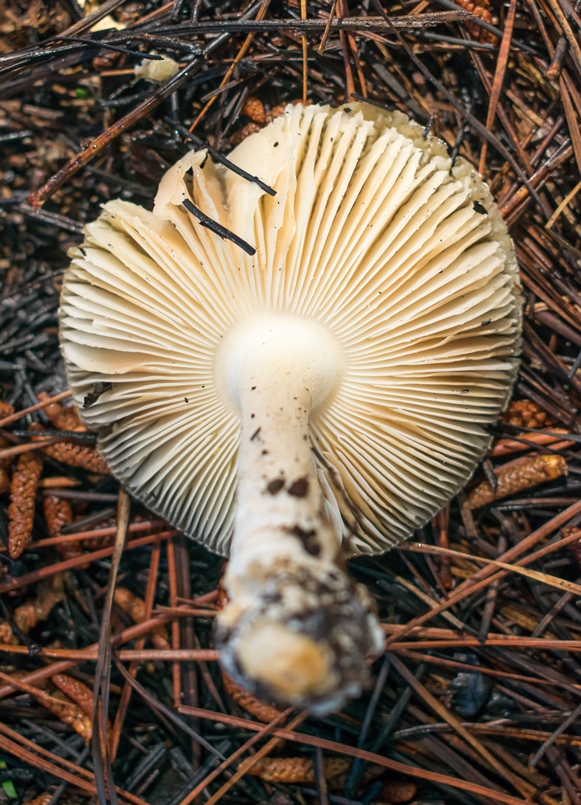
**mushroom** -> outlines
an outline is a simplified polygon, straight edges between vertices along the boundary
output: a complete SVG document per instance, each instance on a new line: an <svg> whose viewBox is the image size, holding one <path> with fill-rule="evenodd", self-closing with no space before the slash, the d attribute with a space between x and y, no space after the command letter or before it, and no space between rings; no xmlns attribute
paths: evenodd
<svg viewBox="0 0 581 805"><path fill-rule="evenodd" d="M345 555L382 553L414 532L463 486L490 442L487 429L507 402L514 379L520 345L521 299L513 246L487 188L464 160L452 162L444 145L401 114L358 103L339 107L295 105L231 153L236 172L201 151L188 153L162 179L152 213L125 200L108 202L98 220L87 226L84 245L74 251L62 291L61 336L71 389L79 406L94 386L104 391L82 414L113 473L143 502L210 549L230 557L224 580L229 602L217 619L216 639L226 671L250 688L277 701L327 713L361 691L368 674L366 658L381 651L382 635L368 592L350 580L342 564Z"/></svg>

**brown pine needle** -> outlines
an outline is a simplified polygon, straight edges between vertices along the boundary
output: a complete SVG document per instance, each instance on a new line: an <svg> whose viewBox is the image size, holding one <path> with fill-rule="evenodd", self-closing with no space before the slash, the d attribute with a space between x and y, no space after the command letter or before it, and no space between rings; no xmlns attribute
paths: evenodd
<svg viewBox="0 0 581 805"><path fill-rule="evenodd" d="M3 428L11 424L26 415L45 408L52 403L58 402L71 396L71 392L68 390L45 400L35 405L9 415L3 417L0 421L0 428Z"/></svg>
<svg viewBox="0 0 581 805"><path fill-rule="evenodd" d="M407 634L417 626L429 620L490 583L497 578L501 578L506 574L504 570L498 571L498 575L494 575L494 567L486 566L475 572L468 580L458 586L454 592L444 601L424 614L411 619L402 630L402 634ZM497 561L510 562L560 528L581 512L581 501L578 501L550 520L499 557ZM542 549L517 563L521 565L534 561L547 553L547 549ZM567 540L562 540L556 546L549 546L549 551L564 546ZM398 639L394 636L386 640L386 647ZM573 535L569 539L572 543L577 537Z"/></svg>
<svg viewBox="0 0 581 805"><path fill-rule="evenodd" d="M272 732L280 722L284 720L292 711L292 707L280 713L267 725L260 725L257 734L244 743L240 748L233 753L189 792L187 796L178 805L190 805L203 790L227 768L245 752L249 749L261 739ZM300 714L296 719L288 724L300 723L299 719L304 720L306 714ZM224 785L215 797L220 798ZM228 782L232 784L235 782L234 775ZM258 753L251 758L257 758ZM240 773L241 778L244 772ZM273 743L277 744L278 740ZM206 805L210 804L209 800Z"/></svg>
<svg viewBox="0 0 581 805"><path fill-rule="evenodd" d="M505 23L502 39L498 55L495 73L491 91L486 123L486 128L491 132L496 113L508 64L517 6L516 0L511 0ZM488 141L484 140L482 146L479 165L479 174L484 177L488 145Z"/></svg>
<svg viewBox="0 0 581 805"><path fill-rule="evenodd" d="M427 770L395 761L382 755L305 733L294 732L290 725L286 728L276 728L272 731L277 738L309 746L319 747L335 754L342 754L382 766L402 775L446 785L475 794L487 797L493 802L505 805L528 805L529 801L517 798L499 791L436 772ZM251 729L257 731L264 729L263 725L243 719L198 708L182 706L178 709L182 713L228 724L243 729ZM249 760L259 759L258 753ZM205 805L213 805L211 799ZM190 805L184 801L179 805Z"/></svg>
<svg viewBox="0 0 581 805"><path fill-rule="evenodd" d="M544 573L515 565L460 552L455 550L422 543L411 543L402 545L400 549L413 552L462 558L477 563L499 567L509 572L513 572L530 578L557 589L574 594L581 597L581 585Z"/></svg>

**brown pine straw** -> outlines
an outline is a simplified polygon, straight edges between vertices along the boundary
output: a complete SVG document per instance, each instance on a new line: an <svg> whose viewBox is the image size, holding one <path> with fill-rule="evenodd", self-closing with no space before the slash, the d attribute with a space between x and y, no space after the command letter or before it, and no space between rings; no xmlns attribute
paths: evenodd
<svg viewBox="0 0 581 805"><path fill-rule="evenodd" d="M329 752L351 756L373 764L377 764L403 775L446 785L475 794L487 797L493 802L509 805L530 805L530 800L524 800L483 786L435 772L426 770L395 761L381 755L365 750L304 733L300 733L287 728L274 728L273 733L277 738L309 746L318 747ZM177 709L184 715L190 715L213 721L217 721L237 728L258 731L263 729L265 725L244 719L199 708L181 706ZM212 798L204 805L210 805L217 800ZM183 800L179 805L189 805L189 801Z"/></svg>
<svg viewBox="0 0 581 805"><path fill-rule="evenodd" d="M4 594L52 576L61 572L112 556L114 552L114 546L112 546L75 557L55 564L43 567L24 575L0 584L0 595ZM125 552L168 539L180 533L179 531L171 530L132 540L125 545Z"/></svg>
<svg viewBox="0 0 581 805"><path fill-rule="evenodd" d="M113 548L111 565L101 620L98 647L98 656L94 675L93 704L94 709L92 743L92 756L99 802L104 803L110 801L113 805L117 805L117 798L114 792L115 787L111 764L111 758L108 731L109 724L108 717L110 703L112 647L111 635L112 629L111 616L118 574L127 536L130 516L131 501L127 492L122 487L119 492L117 512L117 531Z"/></svg>
<svg viewBox="0 0 581 805"><path fill-rule="evenodd" d="M63 441L63 437L55 437L43 438L42 441L29 442L24 444L14 445L15 446L0 449L0 459L10 458L31 451L40 450L46 447Z"/></svg>
<svg viewBox="0 0 581 805"><path fill-rule="evenodd" d="M449 597L424 614L411 619L402 630L404 635L415 627L440 614L475 592L496 580L505 577L509 571L502 570L495 573L494 567L486 566L475 572L469 579L460 584ZM581 512L581 500L570 506L533 532L500 556L497 561L509 563L555 531L563 526ZM516 563L520 566L527 564L575 540L573 536L567 540L563 539L558 543L540 550ZM387 640L386 647L396 641L393 637Z"/></svg>
<svg viewBox="0 0 581 805"><path fill-rule="evenodd" d="M0 680L7 682L12 685L18 690L29 694L47 706L54 705L60 707L74 706L72 702L69 704L50 695L50 694L19 679L4 673L0 671Z"/></svg>
<svg viewBox="0 0 581 805"><path fill-rule="evenodd" d="M168 613L177 615L179 617L203 617L212 618L217 615L217 609L206 609L202 610L200 609L190 608L186 605L179 605L175 607L167 607L160 604L153 612L154 615L158 613Z"/></svg>
<svg viewBox="0 0 581 805"><path fill-rule="evenodd" d="M94 783L94 775L89 771L58 755L54 754L42 746L31 741L0 722L0 748L23 762L28 762L32 768L41 769L59 779L65 780L95 796L96 794L96 787ZM116 791L125 802L134 805L148 805L143 800L131 793L116 786Z"/></svg>
<svg viewBox="0 0 581 805"><path fill-rule="evenodd" d="M36 541L29 547L35 550L56 545L66 544L66 543L110 536L114 536L116 532L116 526L107 527L75 532L71 534L57 536ZM128 529L128 534L133 534L158 528L163 528L167 526L166 520L149 520L131 524ZM5 550L0 546L0 551Z"/></svg>
<svg viewBox="0 0 581 805"><path fill-rule="evenodd" d="M573 446L576 442L564 441L560 441L559 437L552 434L562 433L564 436L569 432L564 429L555 428L551 430L551 433L543 433L525 434L522 440L508 439L500 439L488 453L489 457L500 457L514 452L525 451L534 445L543 446L551 446L555 450L555 445L559 444L565 447Z"/></svg>
<svg viewBox="0 0 581 805"><path fill-rule="evenodd" d="M394 639L389 645L389 650L395 652L406 649L420 649L436 651L446 648L458 648L465 649L469 647L499 646L505 648L511 647L523 649L529 649L533 648L550 651L563 651L581 653L581 640L566 640L520 637L513 637L506 635L488 635L483 641L478 637L465 636L450 639L428 640L419 640L415 642L405 642Z"/></svg>
<svg viewBox="0 0 581 805"><path fill-rule="evenodd" d="M117 709L110 739L110 749L111 763L115 760L127 712L133 689L129 683L125 681ZM156 543L152 550L144 606L143 616L139 622L144 622L150 620L156 589L161 547L161 543ZM128 671L132 678L136 676L138 668L138 661L134 658L129 667ZM146 637L145 635L137 640L135 646L136 651L143 650Z"/></svg>
<svg viewBox="0 0 581 805"><path fill-rule="evenodd" d="M563 684L558 680L542 679L538 677L529 676L488 668L478 665L471 665L470 663L447 659L411 650L401 650L397 653L406 659L414 661L426 663L459 671L464 670L500 678L510 679L514 681L520 681L532 684L548 686L562 687L569 690L581 691L581 684Z"/></svg>
<svg viewBox="0 0 581 805"><path fill-rule="evenodd" d="M176 540L173 538L167 542L166 549L168 565L169 599L171 608L177 608L177 572L176 565L175 544ZM173 702L176 709L182 702L181 679L181 669L178 662L174 660L172 667ZM176 619L171 622L171 644L174 651L180 649L180 626Z"/></svg>
<svg viewBox="0 0 581 805"><path fill-rule="evenodd" d="M171 660L182 661L217 661L219 657L219 651L212 649L180 649L176 650L140 649L119 650L115 655L122 661L137 661L148 662L156 660L165 661ZM36 652L35 656L51 659L65 659L80 662L96 661L98 657L98 651L94 649L47 649L43 648ZM0 652L10 654L29 655L29 647L7 644L0 644ZM159 619L149 622L149 628L147 634L159 626Z"/></svg>
<svg viewBox="0 0 581 805"><path fill-rule="evenodd" d="M255 33L249 33L229 68L221 81L218 89L207 102L194 120L189 129L190 132L194 131L199 122L206 114L209 109L213 104L218 96L219 92L229 81L236 67L242 59L248 50L255 36ZM256 20L263 20L271 0L264 0L256 15Z"/></svg>
<svg viewBox="0 0 581 805"><path fill-rule="evenodd" d="M43 409L52 404L58 402L71 396L71 392L68 390L32 406L26 408L0 419L0 428L3 428L11 424L26 415Z"/></svg>
<svg viewBox="0 0 581 805"><path fill-rule="evenodd" d="M174 619L175 615L161 615L146 622L132 626L113 636L110 641L113 648L140 637L150 631L161 623L169 623ZM82 659L78 661L72 660L64 660L25 675L19 681L32 684L38 681L66 671L85 659L85 651L95 651L95 660L98 654L98 644L94 643L82 652ZM214 600L217 592L213 591L195 600L201 604ZM14 686L10 684L0 688L0 699L14 692ZM8 649L13 648L8 645Z"/></svg>
<svg viewBox="0 0 581 805"><path fill-rule="evenodd" d="M483 588L494 583L517 567L533 562L569 544L576 544L581 537L581 529L573 529L571 533L566 535L562 533L560 541L548 545L515 564L510 566L510 571L501 571L491 578L482 580L476 585L475 589ZM447 612L447 608L426 594L421 592L407 581L398 577L398 581L417 595L431 608L431 612L425 614L439 614L436 610L440 611L443 616L454 623L456 619ZM418 618L401 629L405 632L416 630L415 624ZM405 549L414 550L405 544L397 548L405 554ZM419 616L421 622L428 619L423 616ZM477 574L473 574L472 579Z"/></svg>
<svg viewBox="0 0 581 805"><path fill-rule="evenodd" d="M401 660L391 653L390 660L397 672L405 681L422 699L425 704L437 715L451 726L455 732L477 752L483 762L493 771L518 790L521 795L529 799L534 797L536 789L514 773L489 752L477 738L473 736L467 728L463 726L459 718L444 706L409 670ZM548 805L554 801L543 793L537 792L538 801Z"/></svg>
<svg viewBox="0 0 581 805"><path fill-rule="evenodd" d="M495 118L510 54L511 44L516 12L516 0L511 0L508 13L505 21L501 43L498 55L495 73L490 95L486 124L486 128L491 132ZM478 170L482 177L485 172L488 144L488 140L483 140Z"/></svg>
<svg viewBox="0 0 581 805"><path fill-rule="evenodd" d="M530 578L552 587L577 595L581 597L581 585L566 580L552 575L522 567L516 564L510 564L496 560L465 553L451 549L423 543L409 543L401 546L400 550L417 553L438 555L461 558L473 562L503 568L509 573L513 572ZM571 538L571 543L581 539L581 532L576 532ZM562 541L557 547L562 546Z"/></svg>
<svg viewBox="0 0 581 805"><path fill-rule="evenodd" d="M196 786L195 786L178 805L190 805L196 798L216 777L262 738L272 733L278 724L292 713L292 707L280 712L269 724L259 724L256 734L247 741L227 758L215 769L211 772ZM247 766L242 763L238 770L218 792L204 804L208 805L217 801L232 785L246 773ZM280 741L276 740L269 742L249 760L257 760L279 745ZM305 720L308 714L303 712L289 723L289 727L297 726Z"/></svg>

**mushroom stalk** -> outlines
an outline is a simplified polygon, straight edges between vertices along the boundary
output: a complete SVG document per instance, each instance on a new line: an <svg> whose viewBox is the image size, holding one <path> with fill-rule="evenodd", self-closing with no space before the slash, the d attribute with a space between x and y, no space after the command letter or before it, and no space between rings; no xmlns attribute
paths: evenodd
<svg viewBox="0 0 581 805"><path fill-rule="evenodd" d="M309 432L309 420L313 407L322 407L333 393L342 373L344 359L338 344L324 327L313 321L283 315L279 317L262 317L241 334L234 348L236 391L240 406L241 432L238 459L237 504L229 574L229 580L236 598L255 595L257 582L262 573L267 575L283 562L310 561L314 557L324 562L335 562L341 543L329 524L312 454Z"/></svg>
<svg viewBox="0 0 581 805"><path fill-rule="evenodd" d="M225 386L238 405L241 419L236 516L230 561L224 581L230 601L219 620L223 660L231 672L274 697L295 702L325 700L324 710L343 699L342 687L360 688L366 675L365 654L379 650L379 631L366 594L339 569L342 545L329 520L312 453L309 432L310 416L330 403L344 374L345 360L342 349L327 328L317 322L286 314L270 314L253 319L252 323L237 329L221 348L218 362Z"/></svg>

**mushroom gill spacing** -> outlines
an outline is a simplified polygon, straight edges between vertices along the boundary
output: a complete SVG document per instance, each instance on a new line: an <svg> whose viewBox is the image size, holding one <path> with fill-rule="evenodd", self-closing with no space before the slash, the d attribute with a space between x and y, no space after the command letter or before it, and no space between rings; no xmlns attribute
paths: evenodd
<svg viewBox="0 0 581 805"><path fill-rule="evenodd" d="M411 534L463 486L490 442L486 426L495 420L510 394L520 349L521 299L513 247L488 190L465 161L451 162L445 146L399 112L389 113L367 104L351 104L338 108L296 105L235 149L228 158L275 189L275 196L211 159L204 151L188 153L162 180L153 212L122 200L107 203L99 220L87 226L84 245L75 251L63 285L62 342L71 387L78 405L97 381L112 384L83 415L88 426L99 433L99 448L114 473L153 509L212 549L227 555L232 532L240 422L216 379L216 353L232 330L261 313L287 313L325 325L345 354L345 368L334 394L310 416L309 435L329 517L352 553L380 553ZM253 256L209 229L183 205L184 200L256 248Z"/></svg>

